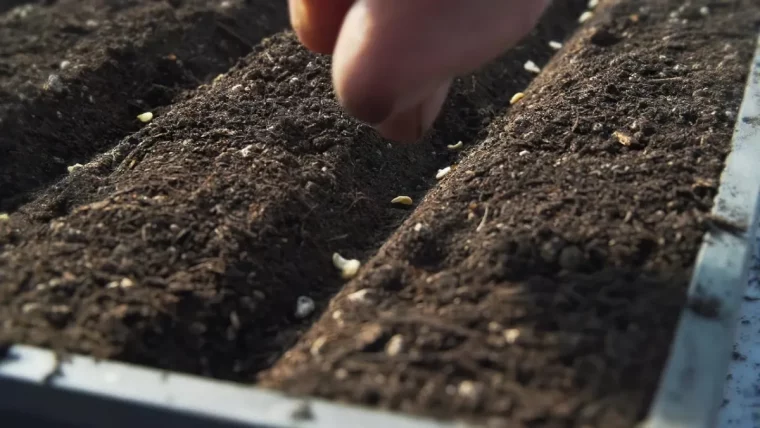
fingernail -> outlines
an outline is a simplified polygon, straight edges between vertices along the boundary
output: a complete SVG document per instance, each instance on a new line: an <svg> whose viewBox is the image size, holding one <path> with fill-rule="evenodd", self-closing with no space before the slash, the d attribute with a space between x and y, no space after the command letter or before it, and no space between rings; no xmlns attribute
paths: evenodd
<svg viewBox="0 0 760 428"><path fill-rule="evenodd" d="M316 52L326 54L332 53L343 19L355 0L288 0L290 19L293 27L302 43L309 49Z"/></svg>

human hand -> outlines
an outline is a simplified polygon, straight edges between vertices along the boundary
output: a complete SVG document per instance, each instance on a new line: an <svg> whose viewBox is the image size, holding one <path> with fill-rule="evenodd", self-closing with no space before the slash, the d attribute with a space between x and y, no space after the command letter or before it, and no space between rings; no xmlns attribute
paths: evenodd
<svg viewBox="0 0 760 428"><path fill-rule="evenodd" d="M313 51L333 55L333 83L339 101L350 114L373 125L385 138L407 142L416 141L431 127L441 108L454 78L473 71L513 46L533 28L550 0L288 0L292 25L302 43Z"/></svg>

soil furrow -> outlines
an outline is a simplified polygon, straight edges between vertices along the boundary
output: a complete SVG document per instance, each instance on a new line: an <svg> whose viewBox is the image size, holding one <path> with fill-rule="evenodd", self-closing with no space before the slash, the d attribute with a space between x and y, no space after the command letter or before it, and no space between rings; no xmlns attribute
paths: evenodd
<svg viewBox="0 0 760 428"><path fill-rule="evenodd" d="M68 166L88 161L92 156L113 146L122 138L142 126L135 116L148 110L160 114L162 107L181 97L183 90L196 87L231 67L238 58L250 52L252 47L263 37L285 28L287 24L287 6L262 0L253 2L196 0L146 2L90 0L60 0L47 7L41 2L27 4L0 15L0 131L0 212L12 210L30 198L32 192L66 173Z"/></svg>
<svg viewBox="0 0 760 428"><path fill-rule="evenodd" d="M604 2L594 17L533 84L522 101L491 125L486 142L473 150L434 190L353 280L332 301L318 323L272 368L261 374L262 385L295 393L440 417L473 419L501 427L632 427L645 415L664 363L715 192L730 141L755 41L760 5L747 0L729 2L648 0Z"/></svg>
<svg viewBox="0 0 760 428"><path fill-rule="evenodd" d="M522 66L529 59L543 63L554 54L547 42L570 33L586 1L578 0L555 5L538 29L521 46L478 73L458 80L440 121L425 143L399 147L380 139L371 128L344 116L331 93L328 57L309 55L289 33L267 40L216 84L196 92L195 97L177 104L111 151L77 170L0 226L0 284L1 341L33 344L240 381L251 381L299 337L342 283L331 261L332 252L366 259L409 213L390 204L392 198L404 193L419 201L434 181L436 171L455 157L445 147L461 139L468 143L484 136L485 126L532 77ZM316 311L302 320L294 314L300 296L315 301Z"/></svg>

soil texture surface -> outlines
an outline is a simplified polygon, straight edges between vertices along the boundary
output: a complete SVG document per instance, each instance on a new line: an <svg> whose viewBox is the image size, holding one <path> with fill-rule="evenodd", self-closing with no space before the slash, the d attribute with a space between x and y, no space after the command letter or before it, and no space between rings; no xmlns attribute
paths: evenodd
<svg viewBox="0 0 760 428"><path fill-rule="evenodd" d="M332 303L310 332L262 377L263 384L291 392L444 417L470 416L498 427L632 427L645 416L665 361L691 272L731 138L755 42L760 5L752 2L710 2L657 1L605 3L530 87L524 99L490 126L487 138L463 158Z"/></svg>
<svg viewBox="0 0 760 428"><path fill-rule="evenodd" d="M597 6L593 18L578 28L587 0L555 2L537 29L515 48L476 73L459 78L434 129L420 144L396 146L342 112L332 93L329 57L308 53L286 28L286 2L181 0L165 1L61 1L0 4L0 212L10 213L0 218L0 343L23 343L263 386L301 394L440 418L482 422L495 427L633 427L646 413L662 369L712 205L741 100L760 15L756 1L606 1ZM356 278L344 281L331 259L335 253L365 261ZM390 203L401 194L413 200L412 207ZM544 68L538 76L524 69L528 60ZM154 119L142 124L135 116L150 111ZM525 98L510 106L514 93L525 91Z"/></svg>

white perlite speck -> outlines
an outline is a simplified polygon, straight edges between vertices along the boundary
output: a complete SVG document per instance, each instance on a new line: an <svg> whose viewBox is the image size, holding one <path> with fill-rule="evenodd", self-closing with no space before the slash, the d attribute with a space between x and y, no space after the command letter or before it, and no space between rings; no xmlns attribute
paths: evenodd
<svg viewBox="0 0 760 428"><path fill-rule="evenodd" d="M541 72L541 68L537 66L537 65L534 61L530 60L524 64L524 69L529 72L537 74Z"/></svg>
<svg viewBox="0 0 760 428"><path fill-rule="evenodd" d="M555 50L560 50L563 46L563 44L559 42L555 41L550 41L549 44L550 47Z"/></svg>
<svg viewBox="0 0 760 428"><path fill-rule="evenodd" d="M710 10L708 7L704 6L705 7L701 7L699 11L702 16L707 16L710 14Z"/></svg>
<svg viewBox="0 0 760 428"><path fill-rule="evenodd" d="M301 319L306 318L314 312L315 308L315 304L314 300L309 297L305 296L299 296L296 303L296 309L294 314L296 318Z"/></svg>
<svg viewBox="0 0 760 428"><path fill-rule="evenodd" d="M579 17L578 22L581 23L581 24L586 22L591 19L594 15L594 13L590 11L586 11Z"/></svg>
<svg viewBox="0 0 760 428"><path fill-rule="evenodd" d="M243 158L247 158L250 156L253 145L249 145L239 151L241 152L239 152Z"/></svg>
<svg viewBox="0 0 760 428"><path fill-rule="evenodd" d="M588 9L593 9L597 7L599 3L599 0L589 0L588 5Z"/></svg>

